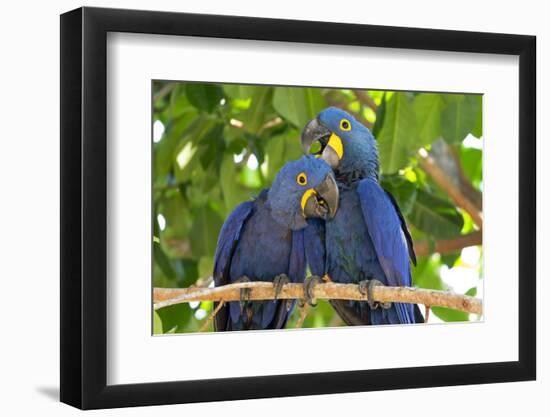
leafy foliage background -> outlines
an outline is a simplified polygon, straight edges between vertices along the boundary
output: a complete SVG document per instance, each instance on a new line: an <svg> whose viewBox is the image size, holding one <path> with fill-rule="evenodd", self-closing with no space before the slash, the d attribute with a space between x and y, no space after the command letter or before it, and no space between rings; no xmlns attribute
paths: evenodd
<svg viewBox="0 0 550 417"><path fill-rule="evenodd" d="M415 241L426 241L432 250L437 239L452 239L475 231L475 225L467 213L454 205L447 195L419 165L418 151L429 151L440 155L442 161L454 162L455 174L463 177L481 201L482 173L482 96L476 95L333 89L157 81L153 85L153 198L154 250L153 285L157 287L211 286L213 259L218 233L224 220L236 205L251 198L270 185L276 173L286 161L299 158L302 154L299 137L304 125L320 111L331 104L346 109L371 129L378 141L381 163L382 185L396 197L411 229ZM418 267L413 268L413 283L417 287L455 290L468 282L467 295L482 295L481 265L481 246L464 257L465 251L441 255L430 250L428 255L419 257ZM212 302L173 305L154 312L154 333L194 332L200 329L212 308ZM310 310L302 327L341 326L342 322L327 302L319 301L318 307ZM478 320L466 313L440 308L432 308L436 320L449 321ZM301 311L296 309L288 327L293 327Z"/></svg>

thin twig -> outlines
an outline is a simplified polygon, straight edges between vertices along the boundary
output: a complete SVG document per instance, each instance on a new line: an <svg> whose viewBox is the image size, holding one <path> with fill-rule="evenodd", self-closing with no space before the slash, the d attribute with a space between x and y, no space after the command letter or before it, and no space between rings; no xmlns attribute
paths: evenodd
<svg viewBox="0 0 550 417"><path fill-rule="evenodd" d="M154 288L154 310L176 304L197 301L240 301L240 290L244 288L250 288L249 300L253 301L262 300L273 300L275 296L275 289L272 282L249 282L232 284L213 288L178 288L174 289L160 288ZM410 303L444 307L476 314L482 314L482 301L476 298L451 292L407 287L397 287L375 286L372 292L373 301ZM359 291L358 284L339 284L331 282L316 285L312 290L314 299L335 299L367 301L367 296ZM284 285L278 297L280 299L305 299L303 284L290 283Z"/></svg>
<svg viewBox="0 0 550 417"><path fill-rule="evenodd" d="M430 314L431 307L428 305L426 305L425 308L425 313L424 322L427 323L428 323Z"/></svg>
<svg viewBox="0 0 550 417"><path fill-rule="evenodd" d="M283 121L281 117L274 117L276 118L270 120L263 125L258 132L258 134L262 133L264 130L269 129L280 125L284 122Z"/></svg>
<svg viewBox="0 0 550 417"><path fill-rule="evenodd" d="M216 307L210 314L207 318L204 323L199 330L199 332L203 332L207 330L211 321L213 320L216 315L226 302L223 300L221 300Z"/></svg>
<svg viewBox="0 0 550 417"><path fill-rule="evenodd" d="M176 86L176 83L169 83L165 85L153 96L153 101L155 102L161 99L171 92Z"/></svg>
<svg viewBox="0 0 550 417"><path fill-rule="evenodd" d="M295 328L300 328L302 327L306 317L308 313L310 308L310 304L306 304L308 303L304 304L302 308L301 307L300 315L296 323Z"/></svg>
<svg viewBox="0 0 550 417"><path fill-rule="evenodd" d="M340 316L337 314L335 314L328 324L327 327L338 327L343 325L344 323Z"/></svg>

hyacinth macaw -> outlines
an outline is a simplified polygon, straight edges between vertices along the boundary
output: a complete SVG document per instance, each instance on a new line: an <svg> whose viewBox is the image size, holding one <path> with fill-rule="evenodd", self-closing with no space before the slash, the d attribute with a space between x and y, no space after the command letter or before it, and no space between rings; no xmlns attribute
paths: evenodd
<svg viewBox="0 0 550 417"><path fill-rule="evenodd" d="M413 242L405 221L394 198L379 185L379 164L376 140L369 130L348 113L340 109L331 107L324 110L306 126L302 134L302 145L305 152L312 152L329 163L335 172L340 194L339 208L334 218L325 222L325 271L332 281L339 283L357 283L362 293L367 295L368 302L331 300L332 305L344 321L349 325L382 324L402 324L424 322L417 305L402 303L378 303L371 301L372 285L411 286L411 271L409 258L416 264Z"/></svg>
<svg viewBox="0 0 550 417"><path fill-rule="evenodd" d="M338 205L338 189L331 167L324 161L308 155L298 160L289 162L278 172L270 189L263 190L255 200L243 203L236 207L226 220L219 234L214 263L214 281L216 286L249 281L273 281L277 296L286 282L303 283L305 278L308 252L319 260L317 244L311 244L311 239L318 239L317 231L308 224L330 219L335 215ZM295 304L294 300L247 301L247 290L242 290L240 302L230 302L222 307L215 317L215 331L278 329L285 326Z"/></svg>

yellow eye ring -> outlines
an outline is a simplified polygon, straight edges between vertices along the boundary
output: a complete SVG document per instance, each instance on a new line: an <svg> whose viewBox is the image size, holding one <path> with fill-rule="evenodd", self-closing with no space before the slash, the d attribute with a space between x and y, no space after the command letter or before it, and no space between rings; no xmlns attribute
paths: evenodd
<svg viewBox="0 0 550 417"><path fill-rule="evenodd" d="M344 131L350 131L351 129L351 123L346 119L342 119L340 122L340 129Z"/></svg>
<svg viewBox="0 0 550 417"><path fill-rule="evenodd" d="M298 174L296 178L296 182L300 185L303 186L307 185L307 177L305 173L303 172L302 172Z"/></svg>

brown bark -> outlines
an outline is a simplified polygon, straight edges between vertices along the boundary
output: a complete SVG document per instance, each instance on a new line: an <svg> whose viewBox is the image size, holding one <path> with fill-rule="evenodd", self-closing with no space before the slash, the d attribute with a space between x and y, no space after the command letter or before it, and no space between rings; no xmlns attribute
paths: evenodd
<svg viewBox="0 0 550 417"><path fill-rule="evenodd" d="M466 247L481 245L482 243L482 231L477 231L472 233L451 239L443 239L435 241L432 246L429 241L415 241L414 245L416 256L424 256L429 255L435 252L442 254L447 254L456 252Z"/></svg>
<svg viewBox="0 0 550 417"><path fill-rule="evenodd" d="M366 91L362 90L355 89L351 91L353 91L359 101L366 106L371 108L375 113L378 107L375 101L370 97Z"/></svg>
<svg viewBox="0 0 550 417"><path fill-rule="evenodd" d="M483 215L481 210L469 199L466 196L461 189L456 186L452 180L446 173L434 160L429 154L423 155L419 153L419 163L423 170L427 172L442 189L446 191L449 196L457 206L465 210L472 218L475 224L481 229L483 224Z"/></svg>
<svg viewBox="0 0 550 417"><path fill-rule="evenodd" d="M240 290L244 288L251 288L249 300L274 300L275 293L273 284L269 282L248 282L227 285L214 288L184 288L178 289L154 288L154 308L157 309L171 305L196 301L238 301L240 297ZM375 286L372 292L373 300L381 302L402 302L444 307L476 314L482 314L482 301L476 298L451 292L407 287L393 287ZM313 289L314 299L337 299L366 301L368 297L360 292L357 284L339 284L330 282L316 285ZM280 299L304 299L303 284L285 284L279 296Z"/></svg>

